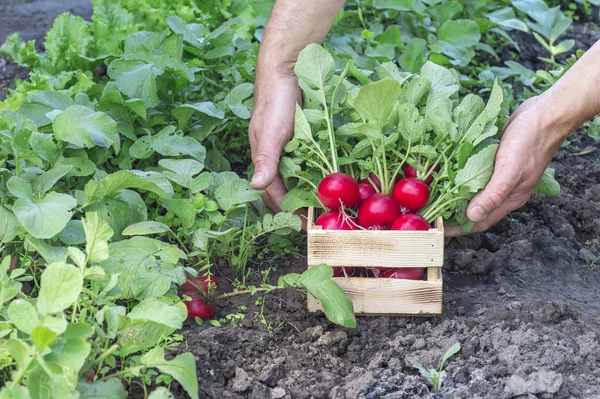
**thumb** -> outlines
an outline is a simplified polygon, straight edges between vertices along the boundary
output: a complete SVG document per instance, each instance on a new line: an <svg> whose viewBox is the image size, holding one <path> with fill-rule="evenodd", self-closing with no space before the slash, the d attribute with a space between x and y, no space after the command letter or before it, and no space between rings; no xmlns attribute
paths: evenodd
<svg viewBox="0 0 600 399"><path fill-rule="evenodd" d="M518 180L513 174L503 169L501 173L497 171L493 174L491 179L483 191L477 194L471 201L467 210L467 215L470 220L475 223L480 222L496 209L501 206L515 187Z"/></svg>
<svg viewBox="0 0 600 399"><path fill-rule="evenodd" d="M281 150L277 150L277 148L260 146L256 152L252 154L252 159L255 166L255 172L251 182L252 189L265 189L273 182L278 173L279 158Z"/></svg>

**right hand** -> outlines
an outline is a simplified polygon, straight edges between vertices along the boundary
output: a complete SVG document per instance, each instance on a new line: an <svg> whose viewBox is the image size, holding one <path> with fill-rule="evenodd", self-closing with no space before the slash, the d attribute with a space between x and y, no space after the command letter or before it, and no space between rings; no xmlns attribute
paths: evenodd
<svg viewBox="0 0 600 399"><path fill-rule="evenodd" d="M249 137L253 162L255 170L251 185L255 189L264 189L263 200L268 207L275 212L279 212L282 200L287 191L283 181L278 171L279 160L285 146L293 136L296 103L301 104L302 94L296 77L291 73L281 76L265 73L257 74L255 86L254 108L249 129Z"/></svg>

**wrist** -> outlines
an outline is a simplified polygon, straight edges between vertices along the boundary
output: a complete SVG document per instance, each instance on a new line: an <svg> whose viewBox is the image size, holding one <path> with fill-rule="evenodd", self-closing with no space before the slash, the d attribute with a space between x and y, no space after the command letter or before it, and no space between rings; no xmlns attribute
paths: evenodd
<svg viewBox="0 0 600 399"><path fill-rule="evenodd" d="M565 104L566 96L554 87L536 97L538 105L539 124L543 130L562 142L573 132L585 122L588 118L581 113L581 108L571 104Z"/></svg>

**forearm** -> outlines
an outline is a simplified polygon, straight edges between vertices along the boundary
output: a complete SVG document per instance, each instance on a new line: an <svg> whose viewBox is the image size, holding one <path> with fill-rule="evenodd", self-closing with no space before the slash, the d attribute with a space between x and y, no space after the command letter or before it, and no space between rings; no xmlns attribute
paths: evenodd
<svg viewBox="0 0 600 399"><path fill-rule="evenodd" d="M588 120L600 112L600 40L586 52L583 57L574 64L559 80L555 85L541 96L544 103L545 115L541 115L549 125L554 127L553 130L561 132L563 139Z"/></svg>
<svg viewBox="0 0 600 399"><path fill-rule="evenodd" d="M268 22L259 54L257 70L257 74L265 73L269 75L274 74L291 74L299 53L304 47L311 43L318 43L322 42L346 0L277 0Z"/></svg>

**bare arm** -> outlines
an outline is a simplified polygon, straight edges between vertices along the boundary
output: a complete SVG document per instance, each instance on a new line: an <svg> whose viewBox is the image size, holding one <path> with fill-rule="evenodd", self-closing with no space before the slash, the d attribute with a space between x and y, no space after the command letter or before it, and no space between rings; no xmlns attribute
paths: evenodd
<svg viewBox="0 0 600 399"><path fill-rule="evenodd" d="M550 89L541 95L525 101L510 118L505 128L496 157L493 176L484 190L473 198L468 208L467 214L470 220L476 223L474 231L486 230L510 212L522 206L526 203L553 156L567 136L589 119L600 112L600 42L598 42ZM447 235L458 235L462 233L457 227L451 227L447 229Z"/></svg>
<svg viewBox="0 0 600 399"><path fill-rule="evenodd" d="M301 92L293 71L299 52L310 43L322 42L345 1L339 0L277 0L267 25L259 53L256 73L254 109L250 125L249 136L255 170L252 186L257 189L265 189L264 201L274 211L280 210L281 201L286 192L284 184L278 174L278 163L283 148L292 136L296 103L301 101Z"/></svg>

